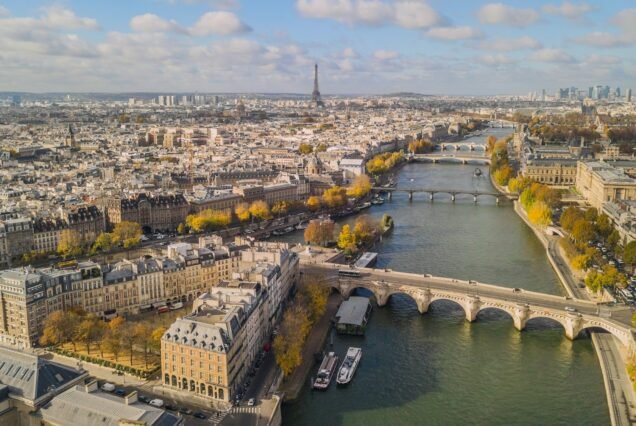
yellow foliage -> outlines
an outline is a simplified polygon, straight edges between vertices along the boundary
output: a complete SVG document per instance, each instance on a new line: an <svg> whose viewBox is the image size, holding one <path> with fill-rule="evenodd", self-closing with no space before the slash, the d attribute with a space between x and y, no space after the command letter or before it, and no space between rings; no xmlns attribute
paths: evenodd
<svg viewBox="0 0 636 426"><path fill-rule="evenodd" d="M231 222L231 213L228 211L223 211L207 209L197 214L189 215L186 218L186 223L190 228L196 232L206 231L220 228L228 226Z"/></svg>
<svg viewBox="0 0 636 426"><path fill-rule="evenodd" d="M543 202L535 202L530 208L528 212L528 217L531 223L541 226L546 226L551 224L551 211L547 204Z"/></svg>
<svg viewBox="0 0 636 426"><path fill-rule="evenodd" d="M320 197L315 196L311 196L307 199L306 204L307 208L312 211L316 211L320 209L321 207L321 201Z"/></svg>
<svg viewBox="0 0 636 426"><path fill-rule="evenodd" d="M347 195L351 197L358 198L364 197L366 195L370 192L372 187L370 179L367 175L358 175L354 180L351 185L347 190Z"/></svg>
<svg viewBox="0 0 636 426"><path fill-rule="evenodd" d="M249 221L251 216L249 210L249 205L246 203L239 203L235 208L234 212L240 222L244 222Z"/></svg>
<svg viewBox="0 0 636 426"><path fill-rule="evenodd" d="M265 201L259 201L255 201L251 204L249 208L249 212L255 219L260 220L265 220L271 218L269 207Z"/></svg>
<svg viewBox="0 0 636 426"><path fill-rule="evenodd" d="M347 198L346 189L339 186L335 186L328 189L324 192L322 197L324 204L333 209L343 207L347 204Z"/></svg>

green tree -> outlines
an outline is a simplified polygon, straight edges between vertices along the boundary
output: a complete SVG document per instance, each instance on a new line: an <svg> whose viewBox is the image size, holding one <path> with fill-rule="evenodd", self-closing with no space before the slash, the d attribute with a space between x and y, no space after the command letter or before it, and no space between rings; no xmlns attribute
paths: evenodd
<svg viewBox="0 0 636 426"><path fill-rule="evenodd" d="M599 235L603 238L607 238L613 229L612 223L607 215L603 213L598 216L596 223L596 228Z"/></svg>
<svg viewBox="0 0 636 426"><path fill-rule="evenodd" d="M636 265L636 241L632 241L625 245L625 246L623 254L623 259L626 264L632 266Z"/></svg>
<svg viewBox="0 0 636 426"><path fill-rule="evenodd" d="M589 222L582 218L577 220L574 224L571 234L573 239L578 243L584 243L594 238L594 229L593 225Z"/></svg>

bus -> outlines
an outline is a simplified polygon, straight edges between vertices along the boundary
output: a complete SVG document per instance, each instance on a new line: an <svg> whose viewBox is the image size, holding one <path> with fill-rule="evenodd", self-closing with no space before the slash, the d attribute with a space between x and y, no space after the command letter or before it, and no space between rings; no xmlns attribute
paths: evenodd
<svg viewBox="0 0 636 426"><path fill-rule="evenodd" d="M361 275L362 274L358 271L352 270L339 270L338 273L340 276L355 277L360 277Z"/></svg>

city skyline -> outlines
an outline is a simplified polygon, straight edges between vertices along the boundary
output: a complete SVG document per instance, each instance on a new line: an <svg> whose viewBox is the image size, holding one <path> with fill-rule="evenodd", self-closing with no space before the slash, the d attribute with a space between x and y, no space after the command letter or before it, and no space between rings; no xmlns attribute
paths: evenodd
<svg viewBox="0 0 636 426"><path fill-rule="evenodd" d="M77 1L58 2L0 2L0 56L5 66L0 69L0 91L39 92L265 92L311 93L314 62L319 63L322 95L359 93L377 94L407 91L431 94L470 95L525 94L545 88L551 93L560 87L602 84L627 89L636 83L636 66L631 45L636 39L636 31L629 25L636 16L634 4L626 0L608 3L540 1L530 5L516 0L499 3L484 1L449 5L439 1L321 0L292 0L266 5L249 1L156 0L131 3L87 4Z"/></svg>

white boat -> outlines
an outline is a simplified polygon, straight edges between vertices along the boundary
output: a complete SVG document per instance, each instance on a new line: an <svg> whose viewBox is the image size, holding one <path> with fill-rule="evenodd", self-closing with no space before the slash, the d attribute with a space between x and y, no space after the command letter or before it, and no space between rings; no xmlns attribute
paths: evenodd
<svg viewBox="0 0 636 426"><path fill-rule="evenodd" d="M328 388L334 373L337 367L338 359L337 355L333 352L329 352L324 358L319 368L317 376L313 384L313 388L321 390L325 390Z"/></svg>
<svg viewBox="0 0 636 426"><path fill-rule="evenodd" d="M374 205L380 205L384 203L384 199L380 197L372 200L371 203Z"/></svg>
<svg viewBox="0 0 636 426"><path fill-rule="evenodd" d="M371 207L372 204L370 202L366 202L364 203L360 206L358 207L361 209L366 209L370 207Z"/></svg>
<svg viewBox="0 0 636 426"><path fill-rule="evenodd" d="M337 384L344 385L349 383L353 377L359 363L361 359L362 352L361 348L353 347L349 347L345 358L339 370L338 375L336 380Z"/></svg>
<svg viewBox="0 0 636 426"><path fill-rule="evenodd" d="M307 228L308 227L308 223L304 221L302 221L296 225L296 229L298 230L302 230Z"/></svg>

